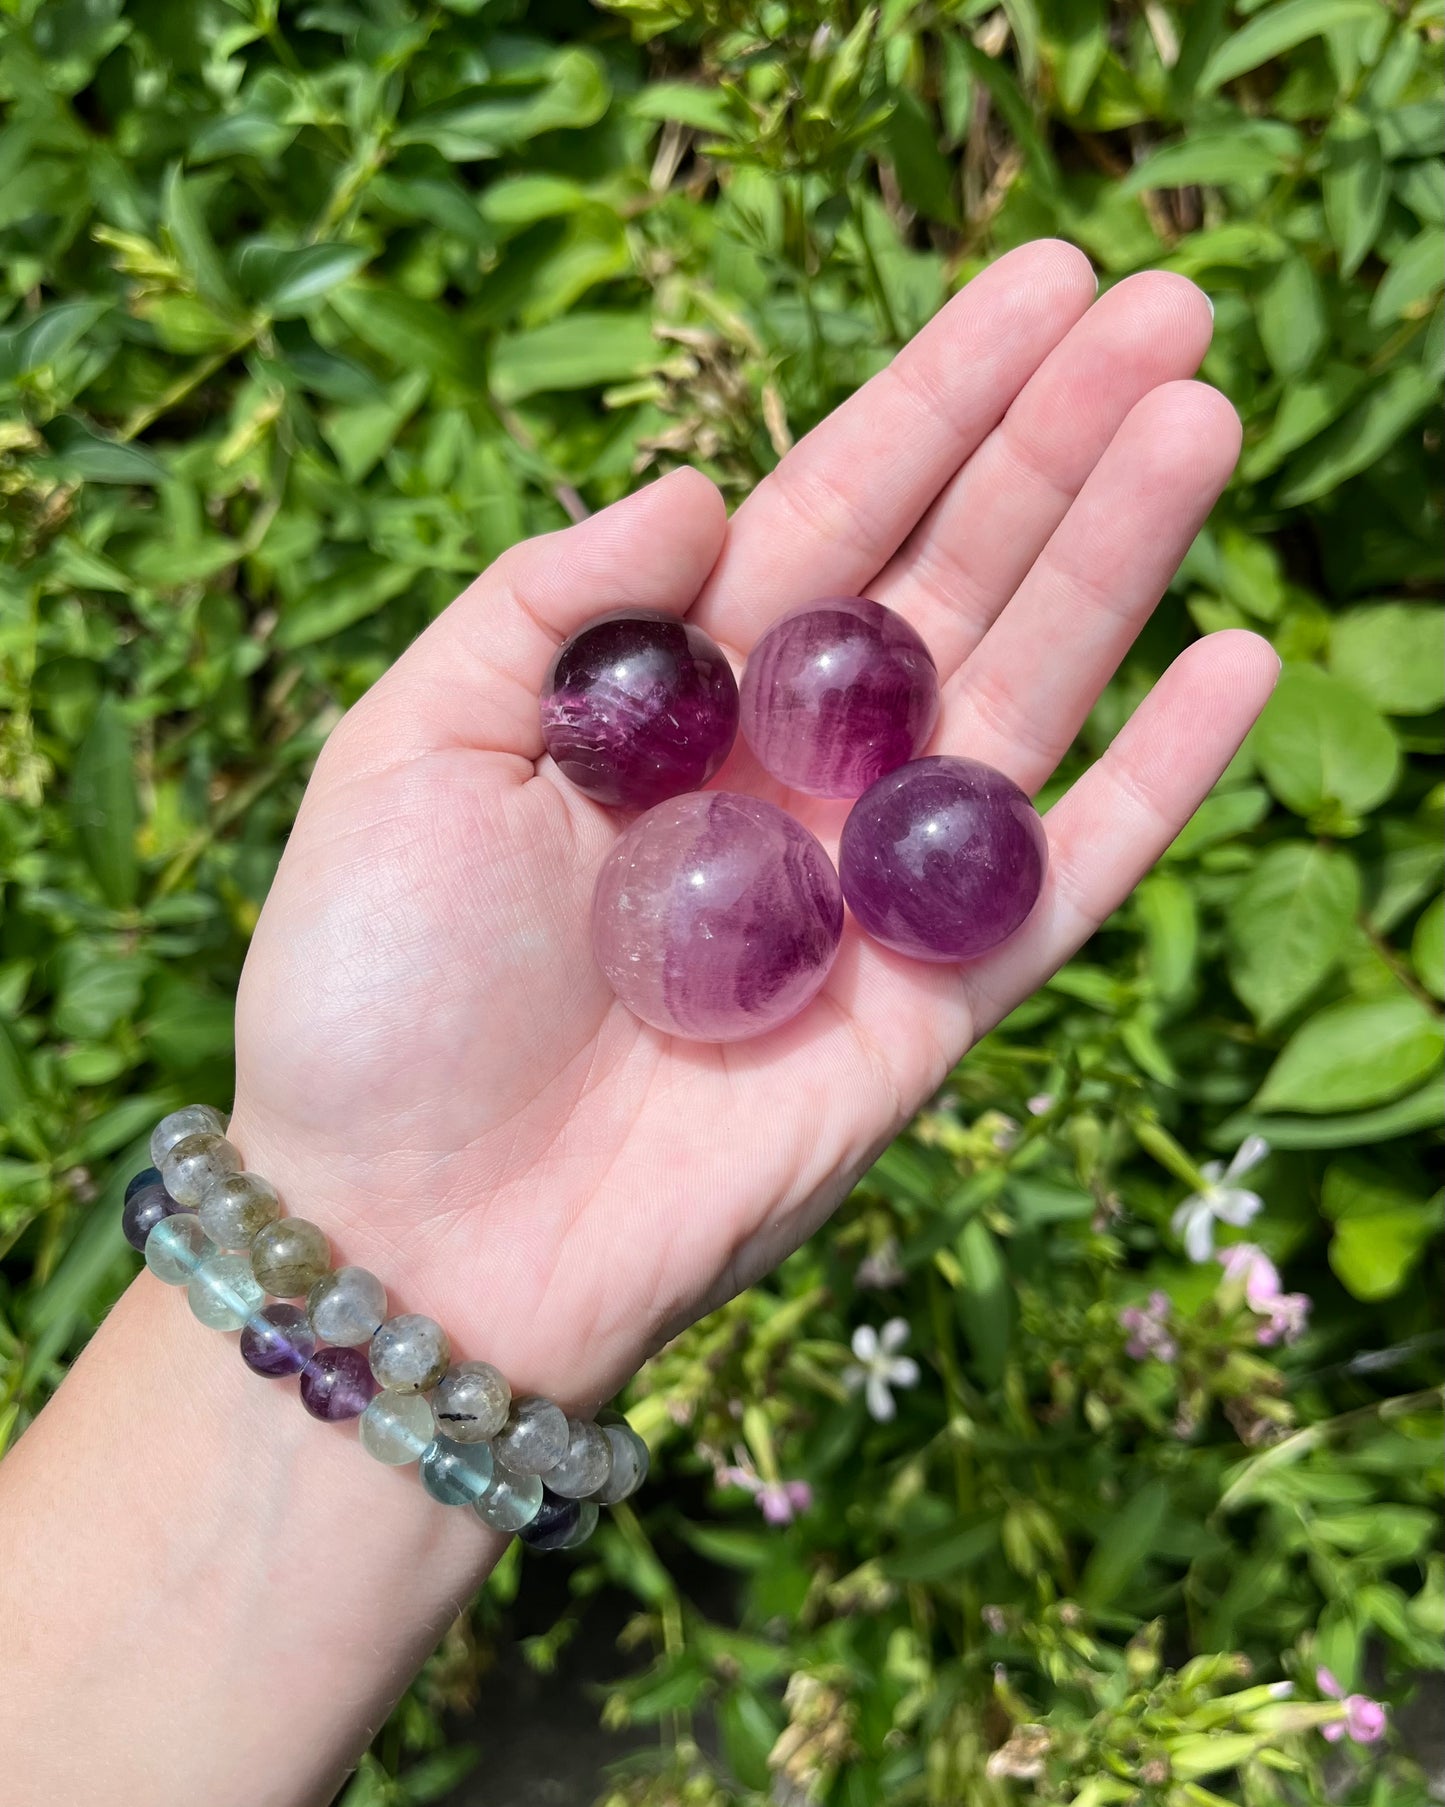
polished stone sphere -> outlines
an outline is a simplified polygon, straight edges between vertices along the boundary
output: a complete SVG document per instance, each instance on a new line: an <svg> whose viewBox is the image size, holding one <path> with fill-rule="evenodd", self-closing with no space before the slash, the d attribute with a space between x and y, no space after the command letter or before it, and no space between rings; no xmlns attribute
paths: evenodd
<svg viewBox="0 0 1445 1807"><path fill-rule="evenodd" d="M599 873L593 902L592 929L595 958L619 998L642 1020L670 1034L711 1043L738 1040L766 1032L796 1015L822 987L837 951L844 916L837 875L821 845L803 826L775 806L754 798L719 791L679 797L657 806L632 825L614 847Z"/></svg>
<svg viewBox="0 0 1445 1807"><path fill-rule="evenodd" d="M934 662L923 640L904 619L878 603L863 597L834 597L811 602L784 615L765 632L749 656L741 687L741 726L745 738L768 773L791 788L822 797L857 797L880 777L914 757L927 743L939 713L939 684Z"/></svg>
<svg viewBox="0 0 1445 1807"><path fill-rule="evenodd" d="M1035 906L1048 864L1044 826L1025 793L1002 773L977 761L931 756L905 765L876 782L859 800L844 823L838 868L846 901L863 930L889 947L917 959L961 962L987 953L1016 931Z"/></svg>
<svg viewBox="0 0 1445 1807"><path fill-rule="evenodd" d="M555 655L540 693L544 744L565 777L586 795L604 805L641 809L702 786L720 767L734 742L738 721L738 689L725 655L701 629L661 612L634 610L605 615L575 633Z"/></svg>

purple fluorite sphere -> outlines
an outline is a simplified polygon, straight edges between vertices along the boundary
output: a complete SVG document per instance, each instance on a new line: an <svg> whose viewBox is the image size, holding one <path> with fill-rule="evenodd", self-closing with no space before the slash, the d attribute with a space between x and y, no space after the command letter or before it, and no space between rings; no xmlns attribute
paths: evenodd
<svg viewBox="0 0 1445 1807"><path fill-rule="evenodd" d="M860 798L844 823L838 866L845 898L860 926L875 939L910 957L936 961L970 960L991 950L1019 928L1037 901L1046 869L1047 849L1043 824L1024 792L1005 775L981 763L961 758L931 757L909 763L881 779Z"/></svg>
<svg viewBox="0 0 1445 1807"><path fill-rule="evenodd" d="M243 1328L239 1341L240 1354L249 1369L265 1377L280 1378L302 1373L316 1351L317 1339L303 1310L292 1304L272 1302L252 1316Z"/></svg>
<svg viewBox="0 0 1445 1807"><path fill-rule="evenodd" d="M670 797L699 788L718 770L733 744L738 724L738 688L725 656L710 638L695 626L659 612L634 610L605 615L578 631L558 650L544 682L540 704L545 745L563 774L586 795L605 805L644 809Z"/></svg>
<svg viewBox="0 0 1445 1807"><path fill-rule="evenodd" d="M358 1417L380 1389L371 1372L367 1355L361 1347L327 1347L318 1350L302 1369L299 1390L302 1403L311 1415L322 1420L335 1421Z"/></svg>
<svg viewBox="0 0 1445 1807"><path fill-rule="evenodd" d="M844 918L837 875L819 842L800 824L775 806L754 798L720 791L673 798L640 817L619 840L599 872L593 903L592 930L596 960L619 998L642 1020L669 1033L710 1043L737 1040L763 1033L797 1014L822 987L837 950Z"/></svg>
<svg viewBox="0 0 1445 1807"><path fill-rule="evenodd" d="M135 1175L126 1187L121 1222L123 1235L132 1248L143 1253L151 1229L165 1217L181 1212L185 1209L168 1192L157 1169L148 1168Z"/></svg>
<svg viewBox="0 0 1445 1807"><path fill-rule="evenodd" d="M792 788L824 797L854 797L920 751L932 732L940 708L936 665L923 641L906 621L875 601L860 597L835 597L811 602L782 616L762 636L749 657L741 687L741 727L746 740L769 773Z"/></svg>

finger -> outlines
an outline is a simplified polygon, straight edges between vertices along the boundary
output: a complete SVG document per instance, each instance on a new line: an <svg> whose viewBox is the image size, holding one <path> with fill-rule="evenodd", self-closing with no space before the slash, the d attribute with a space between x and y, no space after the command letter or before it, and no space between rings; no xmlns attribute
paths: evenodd
<svg viewBox="0 0 1445 1807"><path fill-rule="evenodd" d="M1165 384L1136 405L1016 594L946 689L938 745L1001 768L1031 792L1048 777L1080 728L1100 691L1149 616L1233 469L1240 442L1239 420L1226 400L1204 384Z"/></svg>
<svg viewBox="0 0 1445 1807"><path fill-rule="evenodd" d="M995 426L1025 382L1093 300L1097 284L1086 257L1071 245L1045 240L1019 248L981 272L877 375L795 446L736 513L723 556L700 599L695 619L718 639L746 651L779 609L821 595L857 592L886 563L938 492Z"/></svg>
<svg viewBox="0 0 1445 1807"><path fill-rule="evenodd" d="M923 635L945 680L958 668L1017 589L1135 404L1160 384L1193 375L1209 345L1213 311L1195 284L1169 272L1146 272L1116 285L1091 308L1038 368L996 428L943 491L868 592L907 617Z"/></svg>
<svg viewBox="0 0 1445 1807"><path fill-rule="evenodd" d="M1064 964L1117 908L1185 826L1238 749L1272 692L1281 664L1269 642L1243 630L1225 630L1194 644L1176 659L1103 756L1045 817L1050 849L1048 874L1039 904L1022 929L997 954L963 971L975 1032L982 1035Z"/></svg>
<svg viewBox="0 0 1445 1807"><path fill-rule="evenodd" d="M347 718L349 737L371 736L389 761L448 746L482 747L536 760L543 750L537 694L557 645L588 620L615 607L633 606L682 614L689 609L718 555L726 530L726 507L714 485L698 472L683 467L578 524L519 544L502 555L441 614Z"/></svg>

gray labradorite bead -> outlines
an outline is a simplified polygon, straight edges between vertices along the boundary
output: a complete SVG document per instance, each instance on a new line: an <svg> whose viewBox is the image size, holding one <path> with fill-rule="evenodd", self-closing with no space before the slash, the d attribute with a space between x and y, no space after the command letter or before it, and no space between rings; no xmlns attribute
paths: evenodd
<svg viewBox="0 0 1445 1807"><path fill-rule="evenodd" d="M258 1230L279 1217L280 1203L274 1187L261 1176L245 1172L238 1172L221 1177L207 1192L197 1210L201 1225L221 1248L239 1250L248 1248Z"/></svg>
<svg viewBox="0 0 1445 1807"><path fill-rule="evenodd" d="M542 1505L544 1490L540 1477L533 1475L518 1475L497 1466L487 1491L473 1504L476 1514L490 1529L505 1533L514 1533L521 1530L535 1518Z"/></svg>
<svg viewBox="0 0 1445 1807"><path fill-rule="evenodd" d="M466 1361L450 1368L437 1388L432 1402L439 1427L446 1436L460 1443L480 1442L494 1437L506 1423L511 1403L510 1388L503 1375L492 1365L481 1361Z"/></svg>
<svg viewBox="0 0 1445 1807"><path fill-rule="evenodd" d="M147 1267L160 1281L173 1286L188 1285L203 1259L217 1252L195 1216L185 1213L178 1213L163 1219L154 1226L147 1237L144 1254Z"/></svg>
<svg viewBox="0 0 1445 1807"><path fill-rule="evenodd" d="M625 1421L602 1426L611 1447L612 1457L611 1470L605 1483L594 1496L601 1505L615 1505L631 1496L645 1481L650 1467L650 1455L645 1441Z"/></svg>
<svg viewBox="0 0 1445 1807"><path fill-rule="evenodd" d="M237 1172L241 1169L240 1155L233 1145L222 1136L213 1132L201 1132L184 1137L169 1149L159 1163L165 1188L180 1205L198 1207L206 1194L219 1179Z"/></svg>
<svg viewBox="0 0 1445 1807"><path fill-rule="evenodd" d="M216 1252L202 1260L188 1284L188 1299L192 1312L203 1325L218 1330L241 1329L252 1314L258 1312L264 1303L264 1293L252 1274L249 1259L245 1254Z"/></svg>
<svg viewBox="0 0 1445 1807"><path fill-rule="evenodd" d="M281 1218L260 1227L252 1240L250 1248L253 1273L268 1294L280 1298L296 1298L307 1294L328 1271L330 1264L329 1243L320 1228L307 1220L296 1218Z"/></svg>
<svg viewBox="0 0 1445 1807"><path fill-rule="evenodd" d="M420 1394L383 1391L372 1400L360 1417L358 1430L361 1444L375 1459L388 1465L398 1466L417 1461L437 1437L431 1404Z"/></svg>
<svg viewBox="0 0 1445 1807"><path fill-rule="evenodd" d="M418 1314L400 1314L385 1321L372 1337L369 1355L373 1374L383 1388L400 1393L417 1393L429 1391L443 1378L450 1359L449 1341L443 1329L428 1317Z"/></svg>
<svg viewBox="0 0 1445 1807"><path fill-rule="evenodd" d="M311 1288L307 1300L307 1310L312 1326L323 1342L343 1346L353 1346L370 1342L386 1316L386 1295L382 1283L371 1272L356 1266L343 1266L326 1275Z"/></svg>
<svg viewBox="0 0 1445 1807"><path fill-rule="evenodd" d="M567 1417L558 1406L544 1398L534 1396L515 1401L507 1423L494 1439L497 1459L515 1474L544 1475L559 1462L568 1449L569 1433Z"/></svg>
<svg viewBox="0 0 1445 1807"><path fill-rule="evenodd" d="M190 1105L170 1114L162 1120L152 1134L150 1141L150 1151L153 1164L160 1169L164 1157L176 1143L193 1134L204 1133L222 1135L227 1127L225 1117L208 1105Z"/></svg>
<svg viewBox="0 0 1445 1807"><path fill-rule="evenodd" d="M546 1473L546 1486L561 1497L581 1499L597 1493L608 1481L612 1465L612 1446L603 1429L595 1423L575 1418L568 1418L569 1445L562 1459Z"/></svg>
<svg viewBox="0 0 1445 1807"><path fill-rule="evenodd" d="M448 1505L473 1505L485 1495L494 1473L494 1460L491 1446L485 1443L464 1445L439 1436L424 1451L420 1459L420 1478L427 1492L441 1503Z"/></svg>

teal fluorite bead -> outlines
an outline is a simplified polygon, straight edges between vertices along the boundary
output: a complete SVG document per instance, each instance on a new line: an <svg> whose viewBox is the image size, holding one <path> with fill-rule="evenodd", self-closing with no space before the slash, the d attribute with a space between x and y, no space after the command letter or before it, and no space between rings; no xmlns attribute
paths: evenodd
<svg viewBox="0 0 1445 1807"><path fill-rule="evenodd" d="M493 1478L494 1462L491 1446L485 1443L463 1445L439 1436L428 1446L420 1457L420 1474L423 1486L432 1497L445 1505L470 1505L482 1498Z"/></svg>
<svg viewBox="0 0 1445 1807"><path fill-rule="evenodd" d="M387 1465L401 1466L418 1460L437 1438L436 1424L431 1404L422 1394L384 1391L374 1397L361 1416L358 1428L361 1444L373 1458Z"/></svg>
<svg viewBox="0 0 1445 1807"><path fill-rule="evenodd" d="M542 1505L544 1490L540 1476L515 1474L497 1465L487 1491L473 1503L476 1514L488 1527L499 1532L511 1534L521 1530L535 1518Z"/></svg>
<svg viewBox="0 0 1445 1807"><path fill-rule="evenodd" d="M166 1284L174 1286L188 1285L202 1261L215 1252L215 1246L192 1214L178 1213L163 1219L151 1228L144 1250L146 1265L155 1276Z"/></svg>
<svg viewBox="0 0 1445 1807"><path fill-rule="evenodd" d="M188 1303L197 1319L211 1329L240 1330L252 1314L258 1312L264 1303L265 1295L252 1273L249 1258L245 1254L217 1252L202 1260L188 1283Z"/></svg>

